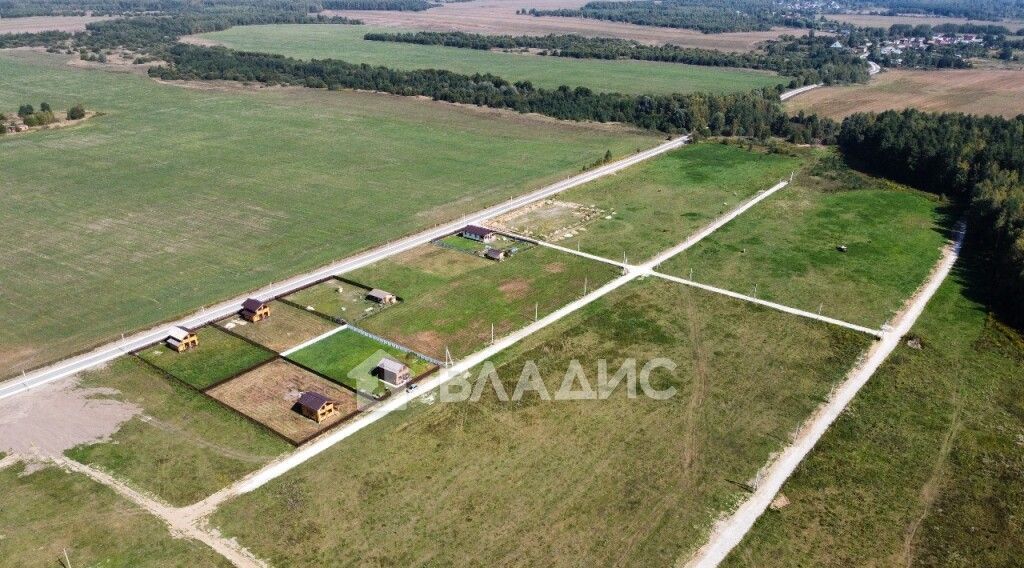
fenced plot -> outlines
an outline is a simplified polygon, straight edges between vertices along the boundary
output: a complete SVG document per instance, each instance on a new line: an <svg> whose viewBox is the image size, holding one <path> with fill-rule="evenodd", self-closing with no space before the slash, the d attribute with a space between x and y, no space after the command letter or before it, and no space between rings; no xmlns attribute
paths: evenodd
<svg viewBox="0 0 1024 568"><path fill-rule="evenodd" d="M271 316L258 322L250 322L238 316L221 320L218 324L233 333L244 337L277 352L283 351L335 328L337 325L324 318L279 301L270 302Z"/></svg>
<svg viewBox="0 0 1024 568"><path fill-rule="evenodd" d="M348 281L336 278L332 278L296 292L285 297L285 300L295 305L335 319L336 322L355 322L387 308L389 306L368 300L367 295L371 288Z"/></svg>
<svg viewBox="0 0 1024 568"><path fill-rule="evenodd" d="M225 332L213 326L206 326L195 331L200 341L197 347L182 353L178 353L161 343L138 352L138 356L148 363L170 374L195 388L202 390L243 371L268 360L276 355L271 351Z"/></svg>
<svg viewBox="0 0 1024 568"><path fill-rule="evenodd" d="M357 399L355 394L307 370L286 361L279 359L248 372L209 390L207 394L271 429L296 444L300 443L345 419L357 410ZM314 392L322 394L333 401L338 412L319 423L302 415L294 406L302 392Z"/></svg>
<svg viewBox="0 0 1024 568"><path fill-rule="evenodd" d="M363 328L439 360L444 360L446 349L457 359L488 345L493 334L497 338L555 310L615 277L618 271L608 265L543 247L530 247L500 262L434 246L424 246L371 265L352 273L357 280L375 282L402 297L403 302L360 324Z"/></svg>
<svg viewBox="0 0 1024 568"><path fill-rule="evenodd" d="M387 391L387 385L371 374L372 370L386 355L409 367L412 377L430 369L432 365L414 354L384 344L350 329L346 329L288 355L288 359L317 372L353 390L377 397L383 396Z"/></svg>

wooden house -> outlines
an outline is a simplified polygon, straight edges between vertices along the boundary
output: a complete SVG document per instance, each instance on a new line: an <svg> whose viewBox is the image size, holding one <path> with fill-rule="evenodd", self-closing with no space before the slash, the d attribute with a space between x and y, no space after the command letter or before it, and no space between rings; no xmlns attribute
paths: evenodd
<svg viewBox="0 0 1024 568"><path fill-rule="evenodd" d="M474 225L468 225L461 230L459 234L465 238L480 242L487 243L493 242L498 235L492 230Z"/></svg>
<svg viewBox="0 0 1024 568"><path fill-rule="evenodd" d="M195 333L182 327L176 327L171 329L166 340L167 345L172 349L180 353L198 346L198 338Z"/></svg>
<svg viewBox="0 0 1024 568"><path fill-rule="evenodd" d="M338 413L338 410L335 402L319 392L308 391L301 394L296 404L298 411L304 416L318 423L318 424Z"/></svg>
<svg viewBox="0 0 1024 568"><path fill-rule="evenodd" d="M249 298L242 304L242 308L240 315L245 319L251 322L257 322L270 316L270 307L266 303L254 298Z"/></svg>
<svg viewBox="0 0 1024 568"><path fill-rule="evenodd" d="M389 357L384 357L373 370L373 375L392 386L398 386L408 382L411 378L411 371L409 367Z"/></svg>
<svg viewBox="0 0 1024 568"><path fill-rule="evenodd" d="M397 303L397 298L395 295L383 290L374 288L368 293L366 297L369 300L382 305L389 305Z"/></svg>

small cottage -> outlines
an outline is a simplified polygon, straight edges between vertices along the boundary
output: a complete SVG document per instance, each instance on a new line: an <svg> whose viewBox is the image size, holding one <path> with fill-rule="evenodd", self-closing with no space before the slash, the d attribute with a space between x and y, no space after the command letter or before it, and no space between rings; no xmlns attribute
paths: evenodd
<svg viewBox="0 0 1024 568"><path fill-rule="evenodd" d="M411 377L411 371L409 367L389 357L384 357L378 364L373 371L373 375L392 386L399 386L409 381Z"/></svg>
<svg viewBox="0 0 1024 568"><path fill-rule="evenodd" d="M484 253L485 258L499 262L504 261L507 255L506 250L492 248L488 248Z"/></svg>
<svg viewBox="0 0 1024 568"><path fill-rule="evenodd" d="M169 333L166 342L169 347L177 352L183 352L198 346L198 338L195 333L182 327L173 327Z"/></svg>
<svg viewBox="0 0 1024 568"><path fill-rule="evenodd" d="M320 393L312 391L308 391L301 394L296 404L298 411L305 417L320 423L338 413L338 411L335 401Z"/></svg>
<svg viewBox="0 0 1024 568"><path fill-rule="evenodd" d="M248 298L242 305L242 309L240 313L243 318L251 322L257 322L270 316L270 307L260 300L253 298Z"/></svg>
<svg viewBox="0 0 1024 568"><path fill-rule="evenodd" d="M473 225L470 225L463 228L459 233L462 237L476 241L486 243L493 242L497 236L495 232L486 228Z"/></svg>
<svg viewBox="0 0 1024 568"><path fill-rule="evenodd" d="M395 295L383 290L374 288L368 293L366 297L369 300L379 304L386 305L396 304L397 298Z"/></svg>

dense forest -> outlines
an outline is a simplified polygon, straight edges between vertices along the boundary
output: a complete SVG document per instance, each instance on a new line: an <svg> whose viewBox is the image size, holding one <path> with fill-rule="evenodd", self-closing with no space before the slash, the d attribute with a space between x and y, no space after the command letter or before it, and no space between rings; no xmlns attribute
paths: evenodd
<svg viewBox="0 0 1024 568"><path fill-rule="evenodd" d="M972 237L982 246L990 260L992 282L1003 301L1001 308L1015 323L1024 324L1024 237L1024 114L1010 120L997 117L977 117L955 113L938 114L907 110L901 112L891 111L878 114L855 114L844 120L838 138L839 147L851 162L863 169L932 192L946 195L955 202L968 207L971 219Z"/></svg>
<svg viewBox="0 0 1024 568"><path fill-rule="evenodd" d="M322 0L321 5L324 9L335 10L375 10L398 11L421 11L438 6L439 4L428 2L424 0Z"/></svg>
<svg viewBox="0 0 1024 568"><path fill-rule="evenodd" d="M161 13L166 14L209 12L233 10L306 13L319 12L321 8L318 3L299 0L203 0L200 4L190 0L0 0L0 17L10 18L32 16L59 15L82 15L88 12L97 15L124 15Z"/></svg>
<svg viewBox="0 0 1024 568"><path fill-rule="evenodd" d="M335 89L341 88L364 89L410 96L426 96L436 100L537 113L562 119L625 123L669 133L690 132L701 134L751 136L764 139L772 135L820 139L833 139L837 126L829 121L800 122L786 116L778 100L778 90L770 89L740 94L680 94L657 96L596 93L584 87L549 89L536 88L527 81L513 83L489 74L466 75L440 70L403 71L331 60L302 61L281 56L175 44L166 55L170 65L152 68L149 74L167 80L190 79L210 80L219 79Z"/></svg>
<svg viewBox="0 0 1024 568"><path fill-rule="evenodd" d="M532 9L524 12L535 16L581 17L631 23L641 25L693 29L709 33L767 30L775 26L810 27L814 23L809 14L798 13L785 7L784 3L777 0L658 0L606 1L591 1L580 8L544 10Z"/></svg>
<svg viewBox="0 0 1024 568"><path fill-rule="evenodd" d="M864 82L868 78L867 63L852 53L828 48L832 38L788 38L767 44L764 52L733 53L707 49L685 48L672 45L649 45L630 40L607 38L588 38L575 35L521 36L471 34L462 32L408 32L404 33L369 33L364 36L365 40L398 42L485 50L494 49L537 49L543 55L577 58L608 59L629 59L690 64L708 66L726 66L770 70L795 79L788 86L794 87L818 83Z"/></svg>

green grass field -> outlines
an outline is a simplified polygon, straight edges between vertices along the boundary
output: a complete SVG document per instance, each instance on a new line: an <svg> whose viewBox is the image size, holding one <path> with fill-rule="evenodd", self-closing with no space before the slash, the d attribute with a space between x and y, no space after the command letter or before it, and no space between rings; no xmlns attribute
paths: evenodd
<svg viewBox="0 0 1024 568"><path fill-rule="evenodd" d="M204 84L200 89L160 84L138 74L67 66L63 57L20 51L0 53L0 112L15 112L21 103L46 101L60 109L81 101L88 109L106 113L75 127L1 138L3 193L0 226L18 228L0 233L0 376L6 376L120 337L121 333L176 316L328 262L579 172L610 149L618 157L658 143L658 137L612 125L586 125L397 96L304 89L245 89Z"/></svg>
<svg viewBox="0 0 1024 568"><path fill-rule="evenodd" d="M212 519L216 526L273 564L302 564L329 557L339 565L473 565L481 558L494 565L578 566L582 557L588 565L669 566L702 542L714 518L747 494L743 486L843 375L869 341L860 335L658 280L634 283L529 339L496 362L506 393L512 393L526 361L536 361L549 393L557 392L572 358L579 360L590 385L595 388L598 361L605 358L612 373L629 357L638 359L638 368L654 357L665 357L677 364L676 371L656 370L650 383L657 389L676 388L678 393L666 400L627 397L624 384L605 400L543 401L533 392L516 402L500 402L489 387L478 402L422 402L386 418L261 489L228 502Z"/></svg>
<svg viewBox="0 0 1024 568"><path fill-rule="evenodd" d="M115 568L168 567L190 568L231 567L230 563L199 542L173 538L164 523L119 496L111 490L80 474L70 474L54 467L47 467L27 475L22 464L0 470L0 493L3 497L0 514L0 568L41 568L64 567L64 549L72 566L99 566Z"/></svg>
<svg viewBox="0 0 1024 568"><path fill-rule="evenodd" d="M688 278L692 268L694 280L746 294L755 294L761 298L868 326L879 327L893 315L920 285L930 271L946 238L946 221L937 197L849 171L829 153L821 161L798 174L795 182L661 267L662 271ZM849 247L846 253L837 251L839 244Z"/></svg>
<svg viewBox="0 0 1024 568"><path fill-rule="evenodd" d="M289 355L287 358L315 370L337 382L356 391L378 396L385 394L388 386L369 373L386 354L409 367L414 377L430 368L431 364L410 353L404 352L347 329L330 336Z"/></svg>
<svg viewBox="0 0 1024 568"><path fill-rule="evenodd" d="M558 196L559 200L597 207L608 213L588 223L576 236L561 239L560 244L620 261L624 253L630 262L640 262L684 240L689 235L749 197L776 184L800 166L807 157L767 153L761 150L747 150L740 146L711 143L702 143L686 147L604 179L568 191Z"/></svg>
<svg viewBox="0 0 1024 568"><path fill-rule="evenodd" d="M134 358L127 357L116 360L106 369L88 372L83 378L81 386L111 388L120 392L114 398L142 407L143 414L128 421L108 441L77 447L65 453L72 459L101 468L139 488L152 493L174 505L183 506L200 500L249 473L290 449L290 444L231 410L175 381L164 377Z"/></svg>
<svg viewBox="0 0 1024 568"><path fill-rule="evenodd" d="M788 83L788 79L772 73L746 69L698 66L644 61L579 59L540 56L448 47L369 41L362 39L367 32L396 30L361 26L339 25L262 25L235 27L198 36L239 50L277 53L301 59L321 59L330 58L400 69L444 69L465 74L490 73L511 81L529 80L536 86L554 88L564 85L587 87L596 91L639 93L735 92Z"/></svg>
<svg viewBox="0 0 1024 568"><path fill-rule="evenodd" d="M500 263L432 245L427 245L347 274L351 279L383 288L403 298L403 302L359 323L361 327L440 360L444 360L446 346L455 358L469 355L490 343L492 323L497 338L533 321L536 314L542 317L583 295L585 286L592 290L615 277L617 271L610 266L542 247L528 248Z"/></svg>
<svg viewBox="0 0 1024 568"><path fill-rule="evenodd" d="M176 352L163 343L158 344L139 352L138 356L147 362L167 372L197 389L205 389L242 371L272 358L275 354L270 350L259 347L212 326L205 326L195 331L199 341L198 347L180 353Z"/></svg>
<svg viewBox="0 0 1024 568"><path fill-rule="evenodd" d="M923 344L920 350L902 344L866 386L781 490L793 503L782 511L765 513L724 565L729 567L820 566L1018 566L1024 545L1024 453L1021 448L1024 437L1024 338L987 314L982 300L987 267L973 264L968 252L967 267L944 284L912 331Z"/></svg>

